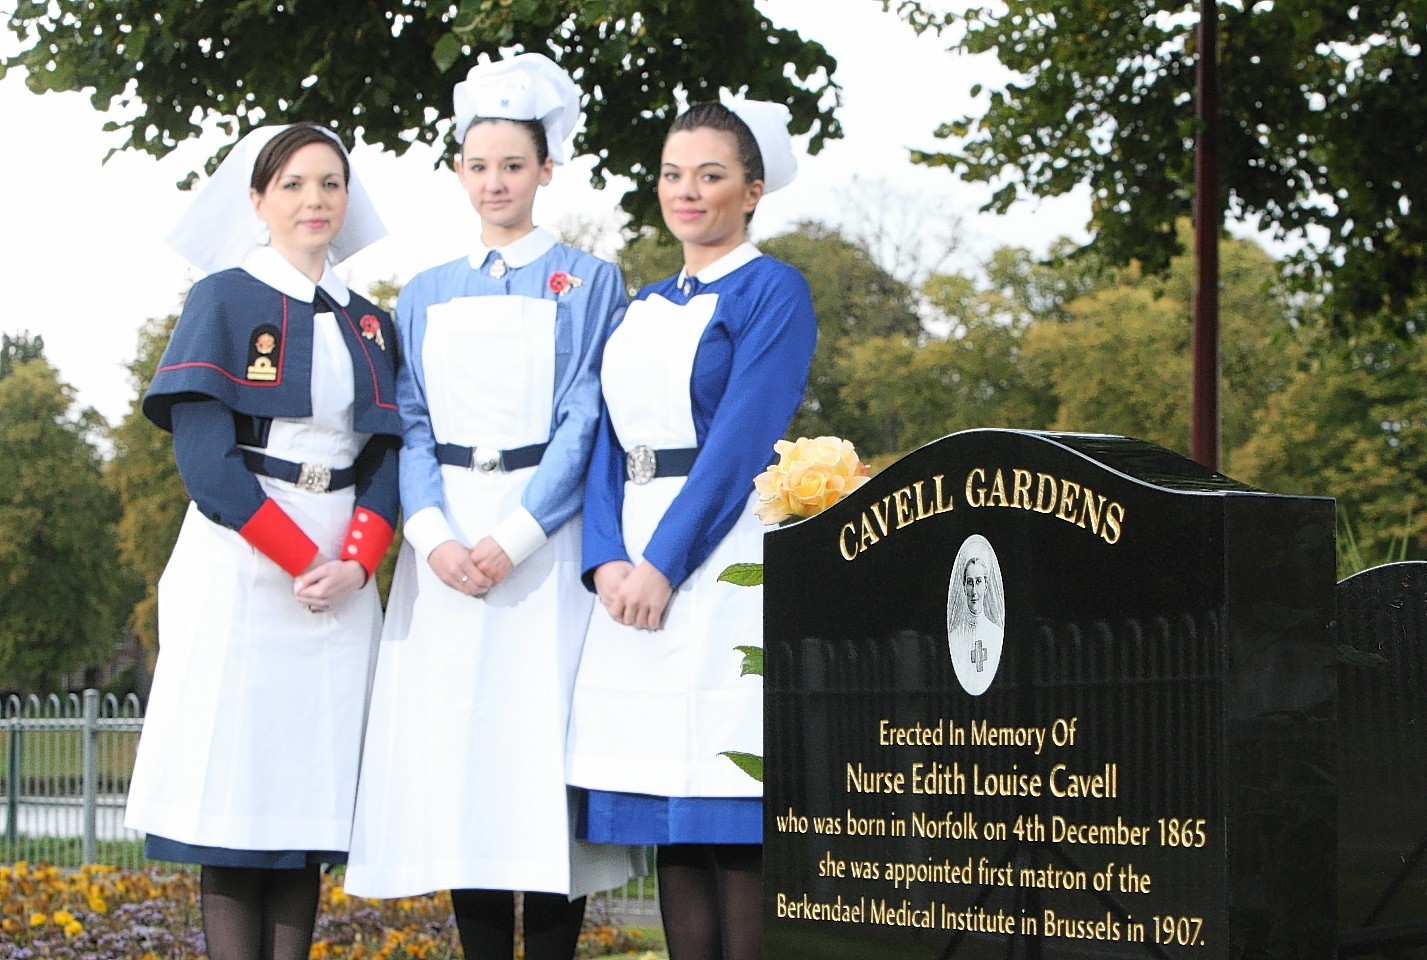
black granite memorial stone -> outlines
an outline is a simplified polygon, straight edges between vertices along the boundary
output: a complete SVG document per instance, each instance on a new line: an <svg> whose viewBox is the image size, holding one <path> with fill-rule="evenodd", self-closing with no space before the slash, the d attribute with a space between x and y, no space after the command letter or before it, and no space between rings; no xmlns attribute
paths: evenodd
<svg viewBox="0 0 1427 960"><path fill-rule="evenodd" d="M1328 957L1335 951L1333 638L1334 522L1332 501L1257 492L1152 445L1123 438L983 430L954 435L912 453L821 516L775 531L766 538L765 945L773 960L908 957Z"/></svg>
<svg viewBox="0 0 1427 960"><path fill-rule="evenodd" d="M1427 563L1415 562L1379 566L1344 580L1337 588L1337 637L1342 646L1339 669L1339 717L1340 753L1338 802L1340 955L1427 958Z"/></svg>

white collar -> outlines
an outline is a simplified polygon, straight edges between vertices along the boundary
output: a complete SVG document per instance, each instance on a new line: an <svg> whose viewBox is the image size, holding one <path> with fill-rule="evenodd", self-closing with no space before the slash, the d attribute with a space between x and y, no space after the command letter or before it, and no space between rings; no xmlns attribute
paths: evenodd
<svg viewBox="0 0 1427 960"><path fill-rule="evenodd" d="M480 269L484 264L489 254L494 251L510 268L522 267L537 260L556 244L556 239L542 228L537 227L521 238L503 247L491 248L478 243L469 256L469 263L472 269Z"/></svg>
<svg viewBox="0 0 1427 960"><path fill-rule="evenodd" d="M294 299L304 302L312 302L318 285L340 306L347 306L351 298L350 291L334 272L330 263L325 265L323 275L319 283L315 284L272 247L267 245L257 247L250 251L240 264L241 268L260 281Z"/></svg>
<svg viewBox="0 0 1427 960"><path fill-rule="evenodd" d="M750 242L746 241L695 274L694 278L702 284L710 283L719 280L762 255L760 251ZM677 283L681 288L688 277L686 268L679 272Z"/></svg>

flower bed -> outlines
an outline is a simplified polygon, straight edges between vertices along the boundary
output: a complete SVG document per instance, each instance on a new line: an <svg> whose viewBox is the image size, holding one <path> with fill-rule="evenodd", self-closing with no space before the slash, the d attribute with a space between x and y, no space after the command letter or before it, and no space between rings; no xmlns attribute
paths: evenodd
<svg viewBox="0 0 1427 960"><path fill-rule="evenodd" d="M0 960L38 960L43 957L76 960L185 960L206 955L198 904L197 871L126 871L91 865L75 871L20 861L0 870ZM321 903L311 956L315 960L456 960L461 954L447 894L379 901L348 897L330 876L324 876ZM647 952L652 942L639 930L611 925L591 907L576 955L582 958Z"/></svg>

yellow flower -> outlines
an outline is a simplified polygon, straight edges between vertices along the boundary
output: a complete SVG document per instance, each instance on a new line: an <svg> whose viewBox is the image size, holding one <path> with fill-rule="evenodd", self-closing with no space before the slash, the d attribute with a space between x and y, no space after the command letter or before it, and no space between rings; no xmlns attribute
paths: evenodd
<svg viewBox="0 0 1427 960"><path fill-rule="evenodd" d="M764 524L776 524L792 516L809 517L825 510L867 482L869 469L858 457L851 442L834 437L825 436L811 439L801 437L794 443L781 439L773 446L780 459L753 480L759 499L754 511Z"/></svg>
<svg viewBox="0 0 1427 960"><path fill-rule="evenodd" d="M67 937L72 937L83 932L84 929L81 923L76 919L72 919L64 925L64 932Z"/></svg>
<svg viewBox="0 0 1427 960"><path fill-rule="evenodd" d="M14 934L18 933L22 929L19 921L13 918L6 918L0 922L0 929L7 933Z"/></svg>
<svg viewBox="0 0 1427 960"><path fill-rule="evenodd" d="M34 912L30 914L29 923L30 927L38 927L47 923L49 918L47 914L40 912Z"/></svg>
<svg viewBox="0 0 1427 960"><path fill-rule="evenodd" d="M73 914L66 910L61 909L54 912L52 916L53 921L58 925L63 926L72 922L76 919Z"/></svg>

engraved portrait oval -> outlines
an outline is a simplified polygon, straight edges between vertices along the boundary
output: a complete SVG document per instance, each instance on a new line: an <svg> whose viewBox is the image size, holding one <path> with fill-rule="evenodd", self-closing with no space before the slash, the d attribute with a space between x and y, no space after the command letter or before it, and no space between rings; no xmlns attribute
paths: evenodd
<svg viewBox="0 0 1427 960"><path fill-rule="evenodd" d="M966 692L974 696L982 694L989 688L999 665L1004 642L1005 606L1003 583L998 559L988 540L980 534L973 534L963 542L957 553L948 587L947 612L948 647L957 679Z"/></svg>

